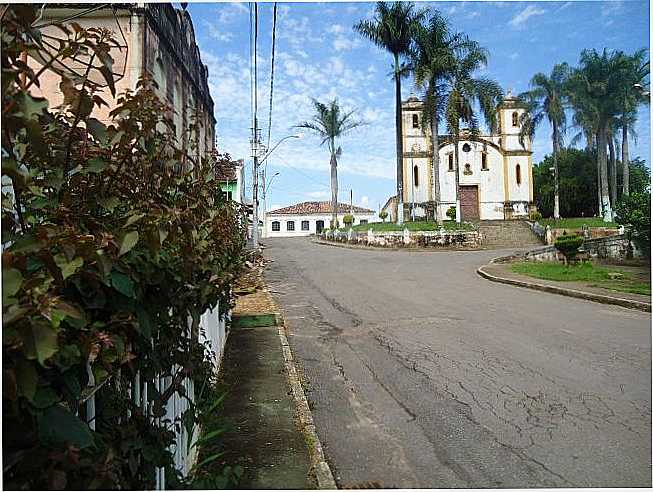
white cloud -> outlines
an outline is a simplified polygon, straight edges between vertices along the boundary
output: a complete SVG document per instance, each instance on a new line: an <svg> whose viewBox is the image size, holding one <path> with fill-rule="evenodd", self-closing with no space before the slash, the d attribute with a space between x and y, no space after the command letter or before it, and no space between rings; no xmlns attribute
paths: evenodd
<svg viewBox="0 0 653 492"><path fill-rule="evenodd" d="M324 199L329 198L331 194L330 193L329 191L310 191L312 192L307 192L303 194L307 196L307 197L315 199Z"/></svg>
<svg viewBox="0 0 653 492"><path fill-rule="evenodd" d="M515 52L513 52L513 53L509 55L509 57L511 60L515 60L519 57L519 53Z"/></svg>
<svg viewBox="0 0 653 492"><path fill-rule="evenodd" d="M610 0L603 2L602 6L601 11L602 16L608 16L612 15L621 10L623 6L623 0Z"/></svg>
<svg viewBox="0 0 653 492"><path fill-rule="evenodd" d="M338 24L334 24L330 26L326 29L327 34L328 33L336 34L340 34L345 33L346 29L343 25Z"/></svg>
<svg viewBox="0 0 653 492"><path fill-rule="evenodd" d="M362 198L361 196L360 202L361 206L366 207L369 205L369 197L367 196L363 196Z"/></svg>
<svg viewBox="0 0 653 492"><path fill-rule="evenodd" d="M208 34L212 39L216 39L218 41L225 42L229 42L233 38L233 34L226 32L222 31L214 24L208 21L204 20L203 22L207 29Z"/></svg>
<svg viewBox="0 0 653 492"><path fill-rule="evenodd" d="M472 19L477 17L480 16L480 12L476 11L472 11L466 16L468 19Z"/></svg>
<svg viewBox="0 0 653 492"><path fill-rule="evenodd" d="M509 24L516 28L520 27L531 17L544 14L546 11L534 5L529 5L510 20Z"/></svg>
<svg viewBox="0 0 653 492"><path fill-rule="evenodd" d="M224 3L216 5L216 9L218 12L218 24L227 24L231 23L239 17L242 17L248 14L249 10L245 3Z"/></svg>

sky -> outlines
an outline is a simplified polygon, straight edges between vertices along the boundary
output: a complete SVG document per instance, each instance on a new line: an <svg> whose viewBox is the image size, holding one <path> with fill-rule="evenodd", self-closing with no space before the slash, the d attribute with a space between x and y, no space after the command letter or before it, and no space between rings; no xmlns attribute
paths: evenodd
<svg viewBox="0 0 653 492"><path fill-rule="evenodd" d="M351 27L361 19L372 19L374 6L372 2L342 3L281 3L277 5L276 50L270 147L284 137L302 132L294 126L313 117L312 97L324 103L337 97L344 110L354 110L357 118L366 123L341 139L342 155L338 164L339 200L348 203L351 189L354 203L377 211L396 190L396 173L394 113L394 83L390 76L392 57L358 34ZM549 73L556 63L565 62L576 66L582 49L619 50L631 53L640 48L650 48L649 2L640 0L597 1L497 2L419 2L419 6L438 10L448 18L453 29L465 33L488 49L490 54L487 66L476 74L493 78L506 90L518 93L528 90L530 78L537 72ZM195 3L188 6L203 61L209 68L209 85L215 105L217 145L219 151L246 161L246 193L251 198L252 173L250 144L251 112L249 3ZM285 140L266 161L268 179L276 173L268 188L268 210L303 201L330 199L329 154L318 138L305 132L303 138ZM273 3L258 3L259 24L257 65L258 93L258 119L263 141L267 141L269 109ZM636 129L638 140L630 143L631 159L638 156L650 163L650 108L645 106L640 112ZM551 131L546 123L538 128L533 143L533 162L538 164L551 150ZM403 79L402 96L405 100L412 92L419 95L412 79ZM573 129L567 133L567 142L576 133Z"/></svg>

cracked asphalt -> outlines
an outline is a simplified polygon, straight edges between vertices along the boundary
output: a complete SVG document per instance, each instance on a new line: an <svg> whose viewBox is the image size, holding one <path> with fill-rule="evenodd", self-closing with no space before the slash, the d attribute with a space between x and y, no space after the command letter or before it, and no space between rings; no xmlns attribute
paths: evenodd
<svg viewBox="0 0 653 492"><path fill-rule="evenodd" d="M307 238L265 240L265 256L274 261L266 269L266 280L288 323L289 341L304 376L317 431L339 487L373 482L384 487L418 488L638 487L651 487L651 314L489 282L477 276L475 269L502 252L421 252L354 250L314 244Z"/></svg>

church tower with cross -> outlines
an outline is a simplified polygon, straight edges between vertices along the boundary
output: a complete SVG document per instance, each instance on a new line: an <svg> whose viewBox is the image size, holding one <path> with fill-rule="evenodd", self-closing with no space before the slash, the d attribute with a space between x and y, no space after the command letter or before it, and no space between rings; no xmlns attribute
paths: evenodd
<svg viewBox="0 0 653 492"><path fill-rule="evenodd" d="M458 146L459 166L458 170L460 211L463 221L491 220L525 219L533 209L532 152L530 139L526 137L520 143L521 118L526 110L525 104L509 91L501 104L496 108L498 127L495 133L473 136L467 128L462 130ZM438 180L440 191L440 211L445 220L447 209L456 206L456 190L454 144L452 135L439 135L439 172L435 176L433 162L430 129L422 127L422 102L412 94L402 105L403 131L403 197L405 218L429 216L434 205L434 179Z"/></svg>

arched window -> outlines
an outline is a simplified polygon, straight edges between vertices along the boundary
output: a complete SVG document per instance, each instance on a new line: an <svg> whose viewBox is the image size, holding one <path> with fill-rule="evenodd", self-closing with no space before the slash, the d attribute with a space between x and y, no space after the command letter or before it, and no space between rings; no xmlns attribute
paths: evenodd
<svg viewBox="0 0 653 492"><path fill-rule="evenodd" d="M280 222L278 221L273 221L272 224L272 231L278 232L279 230L280 232Z"/></svg>
<svg viewBox="0 0 653 492"><path fill-rule="evenodd" d="M413 182L415 187L418 187L419 185L419 170L417 165L416 164L413 168Z"/></svg>
<svg viewBox="0 0 653 492"><path fill-rule="evenodd" d="M488 170L487 159L487 153L483 152L481 155L481 170L486 171Z"/></svg>
<svg viewBox="0 0 653 492"><path fill-rule="evenodd" d="M462 148L463 152L467 153L471 151L471 146L467 143L465 143Z"/></svg>
<svg viewBox="0 0 653 492"><path fill-rule="evenodd" d="M463 174L467 175L471 175L472 173L471 165L468 163L467 162L464 166L464 169Z"/></svg>
<svg viewBox="0 0 653 492"><path fill-rule="evenodd" d="M448 171L454 172L454 157L453 153L449 153L448 156Z"/></svg>
<svg viewBox="0 0 653 492"><path fill-rule="evenodd" d="M412 124L413 128L419 128L419 119L417 114L413 114L412 117Z"/></svg>
<svg viewBox="0 0 653 492"><path fill-rule="evenodd" d="M521 168L519 164L517 164L516 167L515 171L516 173L516 181L517 185L521 185L522 180L521 177Z"/></svg>
<svg viewBox="0 0 653 492"><path fill-rule="evenodd" d="M518 127L519 125L518 121L519 117L518 113L517 112L513 112L512 115L512 126L514 127Z"/></svg>

